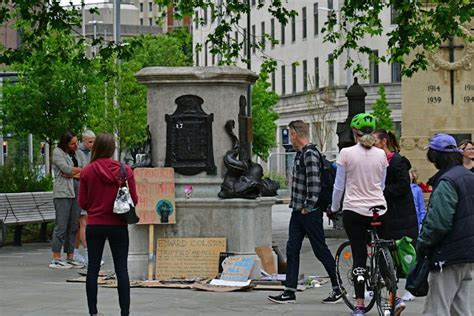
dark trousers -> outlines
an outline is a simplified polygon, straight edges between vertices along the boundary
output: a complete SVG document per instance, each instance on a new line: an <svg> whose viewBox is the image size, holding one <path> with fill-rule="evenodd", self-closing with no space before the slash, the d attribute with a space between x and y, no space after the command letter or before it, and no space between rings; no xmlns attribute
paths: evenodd
<svg viewBox="0 0 474 316"><path fill-rule="evenodd" d="M129 315L130 303L130 288L127 264L129 245L128 226L102 225L87 225L86 230L86 238L88 246L88 267L86 281L86 289L89 313L94 314L98 313L97 308L97 297L98 287L97 283L105 242L108 239L113 258L118 290L120 309L121 307L121 315Z"/></svg>
<svg viewBox="0 0 474 316"><path fill-rule="evenodd" d="M300 251L304 237L308 236L313 251L318 260L322 263L330 278L333 288L337 288L338 285L336 276L335 261L326 243L324 234L322 212L317 210L304 215L299 211L293 211L291 217L289 227L289 236L286 249L287 254L286 287L287 290L296 291L299 271L300 259Z"/></svg>
<svg viewBox="0 0 474 316"><path fill-rule="evenodd" d="M370 224L372 220L372 217L364 216L352 211L344 210L343 215L343 225L351 245L353 261L353 268L360 268L367 269L367 246L370 242L370 236L367 232L371 228ZM365 287L365 283L360 283L354 282L354 286L356 298L364 298Z"/></svg>

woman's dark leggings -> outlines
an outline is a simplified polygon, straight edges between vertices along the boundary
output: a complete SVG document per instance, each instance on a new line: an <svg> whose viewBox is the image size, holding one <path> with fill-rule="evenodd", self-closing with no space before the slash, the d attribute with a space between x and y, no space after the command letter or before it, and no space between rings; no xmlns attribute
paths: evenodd
<svg viewBox="0 0 474 316"><path fill-rule="evenodd" d="M129 315L130 303L130 288L127 264L129 244L128 227L126 226L106 225L87 225L86 230L86 237L88 248L88 267L86 281L86 290L88 303L89 313L94 314L98 313L97 309L98 275L102 258L105 242L108 239L113 258L118 290L120 309L121 307L121 315Z"/></svg>
<svg viewBox="0 0 474 316"><path fill-rule="evenodd" d="M370 228L370 224L372 220L372 217L364 216L349 210L344 210L343 215L343 225L344 227L351 245L353 261L353 269L360 268L366 269L367 257L367 245L370 241L367 232ZM353 274L355 292L356 298L364 298L365 293L365 283L359 283L355 281L354 275Z"/></svg>

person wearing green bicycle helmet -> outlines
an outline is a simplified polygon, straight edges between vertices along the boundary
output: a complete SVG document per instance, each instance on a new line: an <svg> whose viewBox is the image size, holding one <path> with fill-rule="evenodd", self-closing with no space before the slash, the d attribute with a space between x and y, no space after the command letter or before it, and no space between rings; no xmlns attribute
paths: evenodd
<svg viewBox="0 0 474 316"><path fill-rule="evenodd" d="M373 133L372 132L376 127L376 120L374 116L370 114L366 113L360 113L356 115L352 118L351 124L351 128L356 130L355 132L358 136L362 136L365 134Z"/></svg>
<svg viewBox="0 0 474 316"><path fill-rule="evenodd" d="M342 203L342 211L343 225L351 244L353 263L352 277L355 295L354 309L351 315L356 316L365 315L365 283L368 239L366 231L371 228L370 224L373 215L369 208L380 205L387 206L383 193L388 162L384 151L374 146L376 138L370 134L374 131L376 124L375 117L367 113L361 113L354 116L351 122L351 127L356 144L342 149L336 161L337 168L332 200L331 211L338 212ZM386 211L380 211L379 215L383 216Z"/></svg>

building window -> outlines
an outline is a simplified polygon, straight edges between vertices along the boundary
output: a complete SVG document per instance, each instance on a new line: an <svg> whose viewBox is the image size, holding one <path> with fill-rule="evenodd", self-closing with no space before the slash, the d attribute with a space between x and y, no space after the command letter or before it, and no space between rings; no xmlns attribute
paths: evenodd
<svg viewBox="0 0 474 316"><path fill-rule="evenodd" d="M244 55L247 56L246 53L247 55L247 30L245 27L243 30L243 47Z"/></svg>
<svg viewBox="0 0 474 316"><path fill-rule="evenodd" d="M204 66L208 66L208 45L209 44L205 43L204 52Z"/></svg>
<svg viewBox="0 0 474 316"><path fill-rule="evenodd" d="M391 81L395 83L400 82L401 82L401 67L400 63L396 62L393 62L391 66Z"/></svg>
<svg viewBox="0 0 474 316"><path fill-rule="evenodd" d="M271 44L271 48L273 49L275 45L274 41L275 39L275 21L273 17L271 20L271 31L270 29L271 35L270 33L272 42Z"/></svg>
<svg viewBox="0 0 474 316"><path fill-rule="evenodd" d="M328 63L328 85L330 86L334 86L334 61L330 62L332 63ZM328 60L332 60L333 56L334 55L330 54L328 56Z"/></svg>
<svg viewBox="0 0 474 316"><path fill-rule="evenodd" d="M153 11L153 2L149 2L149 9L148 9L150 12Z"/></svg>
<svg viewBox="0 0 474 316"><path fill-rule="evenodd" d="M212 65L215 65L215 55L216 54L212 53L211 54Z"/></svg>
<svg viewBox="0 0 474 316"><path fill-rule="evenodd" d="M286 80L285 65L281 66L281 94L284 95L286 94Z"/></svg>
<svg viewBox="0 0 474 316"><path fill-rule="evenodd" d="M195 29L198 29L199 27L199 14L197 10L195 13Z"/></svg>
<svg viewBox="0 0 474 316"><path fill-rule="evenodd" d="M396 24L396 19L398 18L399 14L399 12L395 9L393 5L390 7L391 19L391 25Z"/></svg>
<svg viewBox="0 0 474 316"><path fill-rule="evenodd" d="M261 46L263 51L265 48L266 43L265 34L265 22L261 22Z"/></svg>
<svg viewBox="0 0 474 316"><path fill-rule="evenodd" d="M196 66L199 66L200 62L199 61L199 52L197 49L195 52L195 58Z"/></svg>
<svg viewBox="0 0 474 316"><path fill-rule="evenodd" d="M255 6L256 4L256 0L252 0L252 3L251 1L252 6Z"/></svg>
<svg viewBox="0 0 474 316"><path fill-rule="evenodd" d="M281 45L285 45L285 27L286 25L282 23L281 24L281 37L280 39Z"/></svg>
<svg viewBox="0 0 474 316"><path fill-rule="evenodd" d="M369 79L371 84L375 84L379 83L379 69L378 64L376 61L376 60L378 56L378 50L373 50L370 56L369 57Z"/></svg>
<svg viewBox="0 0 474 316"><path fill-rule="evenodd" d="M153 26L153 18L149 18L149 25L152 26Z"/></svg>
<svg viewBox="0 0 474 316"><path fill-rule="evenodd" d="M313 7L314 13L313 12L314 22L314 34L316 37L319 33L319 16L318 12L319 8L318 3L315 3Z"/></svg>
<svg viewBox="0 0 474 316"><path fill-rule="evenodd" d="M303 7L302 10L302 35L303 39L306 39L307 35L307 18L306 7Z"/></svg>
<svg viewBox="0 0 474 316"><path fill-rule="evenodd" d="M307 67L307 62L305 59L303 62L303 91L307 92L307 82L308 78Z"/></svg>
<svg viewBox="0 0 474 316"><path fill-rule="evenodd" d="M274 70L271 74L271 82L272 90L274 93L276 89L275 84L276 81L275 76L275 72Z"/></svg>
<svg viewBox="0 0 474 316"><path fill-rule="evenodd" d="M238 44L239 42L238 31L235 31L234 35L235 43Z"/></svg>
<svg viewBox="0 0 474 316"><path fill-rule="evenodd" d="M256 53L256 29L255 25L252 25L252 35L251 33L252 39L252 52L255 53Z"/></svg>
<svg viewBox="0 0 474 316"><path fill-rule="evenodd" d="M203 11L204 15L203 13L204 25L206 25L208 24L208 11L206 7Z"/></svg>
<svg viewBox="0 0 474 316"><path fill-rule="evenodd" d="M297 67L296 63L293 63L292 66L292 93L295 94L297 89L297 85L296 72L296 67Z"/></svg>
<svg viewBox="0 0 474 316"><path fill-rule="evenodd" d="M314 90L319 89L319 78L320 74L319 65L319 59L317 56L314 60Z"/></svg>
<svg viewBox="0 0 474 316"><path fill-rule="evenodd" d="M140 18L140 25L143 26L144 25L143 18Z"/></svg>
<svg viewBox="0 0 474 316"><path fill-rule="evenodd" d="M142 2L141 4L140 2L140 12L143 12L144 7Z"/></svg>
<svg viewBox="0 0 474 316"><path fill-rule="evenodd" d="M296 20L295 16L292 16L291 21L291 26L292 38L292 42L295 42L296 38Z"/></svg>
<svg viewBox="0 0 474 316"><path fill-rule="evenodd" d="M334 9L333 0L328 0L328 4L327 4L329 9L332 9L330 10Z"/></svg>

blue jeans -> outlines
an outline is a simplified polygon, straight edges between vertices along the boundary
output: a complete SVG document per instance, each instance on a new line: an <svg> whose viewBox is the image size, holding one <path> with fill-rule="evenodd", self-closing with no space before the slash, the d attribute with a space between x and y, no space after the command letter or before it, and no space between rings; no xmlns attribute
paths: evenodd
<svg viewBox="0 0 474 316"><path fill-rule="evenodd" d="M286 285L286 290L296 291L299 271L300 259L300 251L304 237L308 236L311 246L316 257L323 265L330 278L333 288L338 288L336 273L335 260L326 244L324 235L322 211L316 210L304 215L299 211L293 211L291 217L289 227L289 235L286 250L287 254Z"/></svg>
<svg viewBox="0 0 474 316"><path fill-rule="evenodd" d="M117 286L121 311L121 315L129 315L130 301L130 287L127 263L129 247L129 239L127 226L106 225L87 225L86 230L86 237L88 248L88 265L86 281L86 289L89 312L91 314L97 314L97 305L98 275L100 268L100 263L102 258L105 242L108 239L114 263L114 267L117 280Z"/></svg>

